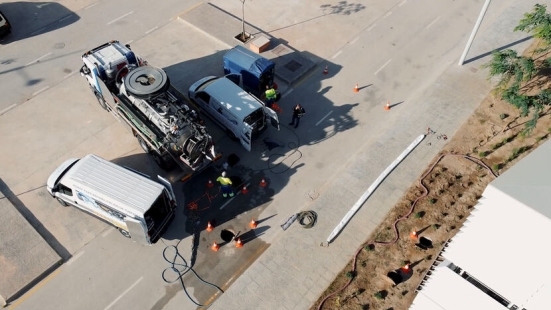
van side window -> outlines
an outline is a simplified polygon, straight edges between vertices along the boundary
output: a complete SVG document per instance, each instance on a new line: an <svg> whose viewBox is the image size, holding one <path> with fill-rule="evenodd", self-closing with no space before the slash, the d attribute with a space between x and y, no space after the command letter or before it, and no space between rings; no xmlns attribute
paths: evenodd
<svg viewBox="0 0 551 310"><path fill-rule="evenodd" d="M63 184L59 184L59 192L66 195L70 196L74 195L72 193L72 190L68 187L64 186Z"/></svg>
<svg viewBox="0 0 551 310"><path fill-rule="evenodd" d="M208 105L210 102L210 95L209 95L205 92L199 92L197 96L198 97Z"/></svg>

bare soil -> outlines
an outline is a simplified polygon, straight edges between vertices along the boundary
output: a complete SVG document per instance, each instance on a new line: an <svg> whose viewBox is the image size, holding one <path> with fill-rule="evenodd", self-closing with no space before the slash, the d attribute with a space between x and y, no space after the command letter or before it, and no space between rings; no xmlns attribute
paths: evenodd
<svg viewBox="0 0 551 310"><path fill-rule="evenodd" d="M493 173L481 165L460 156L445 156L438 162L439 157L444 154L469 155L479 159L497 175L503 172L548 139L551 133L551 116L549 108L542 113L535 129L529 134L524 134L525 124L531 117L518 117L520 110L490 93L453 137L447 137L448 142L417 182L405 194L401 200L389 213L386 218L358 251L358 254L336 278L311 309L378 309L395 310L408 309L416 295L416 290L429 269L439 255L443 247L458 231L481 196L488 183L495 179ZM396 285L386 276L390 271L397 270L409 263L411 272L407 272L404 281ZM551 84L549 75L539 76L526 84L535 90L549 88ZM425 250L419 248L414 244L420 239L412 239L410 235L412 231L417 231L418 238L423 237L431 239L433 247ZM419 182L425 185L429 195L418 200L412 211L412 203L426 192ZM536 47L535 42L524 54L529 56ZM394 223L398 218L405 218L396 225L398 233L397 241ZM349 282L343 290L339 290Z"/></svg>

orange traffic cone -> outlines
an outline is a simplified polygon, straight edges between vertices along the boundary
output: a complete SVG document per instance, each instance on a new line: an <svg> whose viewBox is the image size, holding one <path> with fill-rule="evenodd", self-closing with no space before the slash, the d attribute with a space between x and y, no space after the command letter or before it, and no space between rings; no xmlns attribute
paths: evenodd
<svg viewBox="0 0 551 310"><path fill-rule="evenodd" d="M250 226L251 229L255 229L257 227L258 223L253 219L252 219L249 226Z"/></svg>
<svg viewBox="0 0 551 310"><path fill-rule="evenodd" d="M323 73L324 75L328 74L328 67L326 64L324 71L323 69Z"/></svg>
<svg viewBox="0 0 551 310"><path fill-rule="evenodd" d="M210 221L207 223L207 229L206 227L207 232L211 232L213 229L213 227Z"/></svg>
<svg viewBox="0 0 551 310"><path fill-rule="evenodd" d="M248 192L248 190L246 186L243 186L242 190L241 191L242 194L247 194Z"/></svg>
<svg viewBox="0 0 551 310"><path fill-rule="evenodd" d="M357 83L354 88L354 92L359 92L359 88Z"/></svg>
<svg viewBox="0 0 551 310"><path fill-rule="evenodd" d="M267 185L267 181L266 183L265 178L262 178L260 184L258 184L262 187L265 187Z"/></svg>
<svg viewBox="0 0 551 310"><path fill-rule="evenodd" d="M209 179L207 183L207 187L210 188L214 185L213 184L212 180Z"/></svg>
<svg viewBox="0 0 551 310"><path fill-rule="evenodd" d="M386 104L384 107L385 110L390 110L391 108L390 103L388 100Z"/></svg>
<svg viewBox="0 0 551 310"><path fill-rule="evenodd" d="M212 250L215 251L219 251L217 250L221 247L214 241L212 246L211 247Z"/></svg>
<svg viewBox="0 0 551 310"><path fill-rule="evenodd" d="M237 238L236 241L236 248L240 248L243 247L243 243L240 238Z"/></svg>
<svg viewBox="0 0 551 310"><path fill-rule="evenodd" d="M410 238L413 240L417 240L418 236L417 231L413 230L410 234Z"/></svg>
<svg viewBox="0 0 551 310"><path fill-rule="evenodd" d="M410 265L408 262L407 264L402 267L401 266L401 271L405 273L409 273L411 271L410 269Z"/></svg>

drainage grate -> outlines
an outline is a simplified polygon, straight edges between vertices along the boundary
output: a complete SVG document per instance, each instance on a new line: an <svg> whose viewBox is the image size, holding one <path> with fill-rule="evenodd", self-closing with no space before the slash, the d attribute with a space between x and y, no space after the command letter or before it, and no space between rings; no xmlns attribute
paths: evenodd
<svg viewBox="0 0 551 310"><path fill-rule="evenodd" d="M302 64L294 60L292 60L283 66L285 67L285 68L292 72L294 72L302 67Z"/></svg>

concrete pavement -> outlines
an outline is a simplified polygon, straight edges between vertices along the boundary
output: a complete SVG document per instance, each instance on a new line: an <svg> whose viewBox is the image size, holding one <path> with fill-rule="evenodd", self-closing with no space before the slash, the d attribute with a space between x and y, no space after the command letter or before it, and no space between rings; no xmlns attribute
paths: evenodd
<svg viewBox="0 0 551 310"><path fill-rule="evenodd" d="M390 117L395 125L393 130L388 130L372 141L368 141L354 152L340 170L320 189L318 198L303 204L303 208L315 210L320 217L315 228L305 230L296 225L278 235L264 254L234 282L225 293L221 295L211 309L307 309L312 306L338 273L344 268L356 250L370 235L411 184L415 181L445 142L437 139L435 134L430 136L399 165L375 192L331 245L325 248L319 246L342 217L379 173L418 135L425 132L427 125L436 131L451 136L476 107L491 88L486 72L478 67L489 60L487 52L523 38L526 34L512 33L512 29L524 12L528 12L535 3L516 3L509 6L505 5L484 24L467 59L483 55L462 68L455 65L463 49L454 49L456 56L430 86L409 101L407 105L396 107L388 113L399 113ZM522 52L527 46L529 41L523 41L510 47ZM285 204L298 197L289 198L278 203ZM380 149L378 156L368 149Z"/></svg>
<svg viewBox="0 0 551 310"><path fill-rule="evenodd" d="M265 217L274 213L274 208L282 205L296 203L298 197L303 197L304 188L316 188L308 199L298 200L302 208L315 210L321 216L318 225L310 230L302 230L296 224L284 233L278 231L279 221L291 214L281 214L270 223L275 229L270 232L271 248L240 277L233 284L214 304L213 309L255 309L261 305L271 309L307 309L348 261L350 256L372 231L405 190L417 177L425 165L438 151L437 145L443 141L432 141L432 147L420 147L396 169L329 248L321 248L317 245L324 240L343 215L384 167L407 146L412 139L425 130L427 124L439 132L451 135L488 91L489 87L483 71L473 72L486 59L480 59L463 68L454 67L451 61L444 74L436 79L435 84L410 100L413 104L396 107L404 111L383 116L383 111L373 117L388 117L388 121L398 125L395 130L388 131L375 138L367 138L363 145L350 155L348 159L331 166L335 172L328 173L333 177L317 180L314 186L305 181L293 180L292 186L300 189L287 193L287 197L277 196L278 202L266 212ZM503 45L511 42L510 33L511 27L500 22L483 28L496 45L498 37L504 41ZM100 148L97 136L108 134L95 132L94 128L88 128L83 144L91 143ZM500 17L518 20L511 10L519 15L530 9L531 5L505 10ZM326 49L317 41L310 51L328 58L338 51ZM136 150L128 144L135 142L131 139L124 139L126 153ZM299 50L306 48L298 39L292 47ZM84 146L79 149L60 152L78 154L84 152ZM87 108L80 113L83 120L85 114L98 112ZM479 46L472 51L487 51L493 47ZM382 154L375 155L366 150L380 148ZM353 67L354 63L342 61L341 66ZM23 180L17 179L15 183L22 189L28 187L18 183ZM42 107L28 107L27 113ZM303 147L304 154L309 156L310 149ZM53 163L49 162L43 169L51 169ZM279 186L276 176L271 186ZM346 139L349 135L343 134L338 139ZM73 253L80 245L69 248ZM70 133L65 133L65 139L71 139ZM65 104L62 109L70 109L71 105ZM346 40L343 35L337 41ZM522 49L526 43L515 48ZM287 97L293 99L294 93ZM119 133L124 137L128 133ZM77 88L81 86L69 85Z"/></svg>

